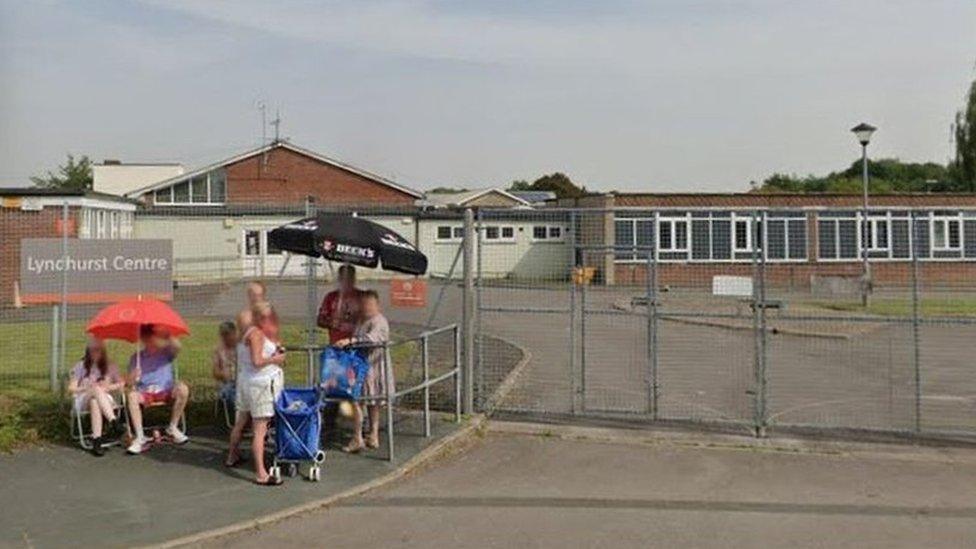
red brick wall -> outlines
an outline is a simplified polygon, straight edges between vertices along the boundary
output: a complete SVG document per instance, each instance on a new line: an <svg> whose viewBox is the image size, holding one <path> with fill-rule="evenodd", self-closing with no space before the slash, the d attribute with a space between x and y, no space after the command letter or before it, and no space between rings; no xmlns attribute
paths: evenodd
<svg viewBox="0 0 976 549"><path fill-rule="evenodd" d="M227 166L227 204L294 204L303 202L307 195L314 196L318 204L412 204L416 197L357 174L288 149L277 148L264 155L257 155Z"/></svg>
<svg viewBox="0 0 976 549"><path fill-rule="evenodd" d="M62 216L61 207L47 207L40 211L23 211L16 207L0 207L0 237L3 241L0 245L0 306L10 306L14 301L14 282L19 279L21 243L22 238L40 238L61 236L56 229L56 223ZM69 237L77 237L77 208L69 208L69 215Z"/></svg>

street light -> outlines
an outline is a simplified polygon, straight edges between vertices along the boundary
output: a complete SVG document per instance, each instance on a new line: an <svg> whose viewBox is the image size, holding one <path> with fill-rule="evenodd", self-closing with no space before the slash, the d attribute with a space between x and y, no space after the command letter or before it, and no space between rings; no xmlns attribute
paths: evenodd
<svg viewBox="0 0 976 549"><path fill-rule="evenodd" d="M871 279L868 252L869 243L868 238L868 188L869 180L867 156L867 147L873 134L877 128L862 122L851 129L862 147L862 157L863 213L861 237L861 241L863 264L862 297L862 307L868 307L869 294L871 290Z"/></svg>

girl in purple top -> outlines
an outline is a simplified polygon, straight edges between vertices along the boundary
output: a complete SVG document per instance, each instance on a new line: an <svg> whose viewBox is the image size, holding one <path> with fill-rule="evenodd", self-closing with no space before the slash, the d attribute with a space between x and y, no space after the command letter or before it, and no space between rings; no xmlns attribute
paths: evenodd
<svg viewBox="0 0 976 549"><path fill-rule="evenodd" d="M103 439L103 424L106 420L109 425L108 431L113 436L119 436L121 431L115 411L115 401L111 393L120 390L124 387L124 383L115 364L109 362L103 341L92 338L87 344L83 360L79 362L72 368L68 391L73 396L76 413L89 410L92 436L92 453L96 456L104 456Z"/></svg>

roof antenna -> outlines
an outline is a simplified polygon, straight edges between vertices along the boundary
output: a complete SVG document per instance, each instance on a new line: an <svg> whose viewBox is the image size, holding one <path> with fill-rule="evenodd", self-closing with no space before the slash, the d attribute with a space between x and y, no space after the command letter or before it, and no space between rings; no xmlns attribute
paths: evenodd
<svg viewBox="0 0 976 549"><path fill-rule="evenodd" d="M281 120L280 115L280 109L276 107L275 119L270 122L272 126L274 126L275 135L274 139L274 143L278 143L280 140L280 132L279 134Z"/></svg>
<svg viewBox="0 0 976 549"><path fill-rule="evenodd" d="M267 144L267 107L266 103L262 98L256 101L256 108L261 112L261 138L260 147L264 148ZM261 161L259 164L259 178L262 171L267 167L268 159L268 153L266 149L262 155Z"/></svg>

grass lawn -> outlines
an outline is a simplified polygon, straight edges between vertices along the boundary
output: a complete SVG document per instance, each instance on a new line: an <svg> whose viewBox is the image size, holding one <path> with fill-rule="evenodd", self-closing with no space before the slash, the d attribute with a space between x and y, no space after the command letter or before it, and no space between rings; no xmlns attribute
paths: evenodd
<svg viewBox="0 0 976 549"><path fill-rule="evenodd" d="M49 390L49 371L51 359L51 328L49 322L0 323L0 357L0 451L5 451L19 444L45 440L64 439L67 435L68 402ZM182 350L177 361L180 377L191 386L193 407L203 412L212 409L214 383L211 376L210 354L217 342L218 319L187 319L191 334L182 339ZM414 341L391 348L396 378L409 380L417 362L418 348ZM85 320L68 322L66 365L68 371L83 355L86 336L84 332ZM286 380L292 383L304 383L308 355L297 352L289 355L285 368ZM107 341L110 358L124 371L136 346L126 342ZM305 344L304 323L287 322L282 325L282 336L285 346ZM66 386L67 371L60 371L61 386ZM325 336L320 333L319 342L325 342ZM205 419L210 414L200 413Z"/></svg>
<svg viewBox="0 0 976 549"><path fill-rule="evenodd" d="M885 316L911 316L913 312L913 305L911 299L872 299L867 308L862 307L860 301L832 301L828 302L818 301L804 303L803 305L827 310L869 314ZM976 298L956 298L950 299L922 298L919 304L920 316L927 317L976 316Z"/></svg>

